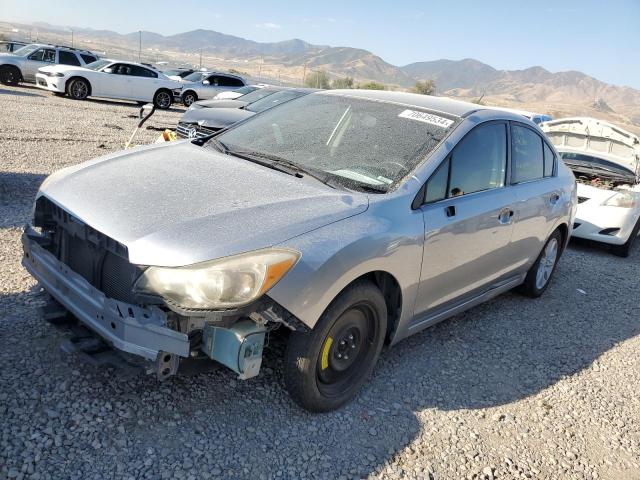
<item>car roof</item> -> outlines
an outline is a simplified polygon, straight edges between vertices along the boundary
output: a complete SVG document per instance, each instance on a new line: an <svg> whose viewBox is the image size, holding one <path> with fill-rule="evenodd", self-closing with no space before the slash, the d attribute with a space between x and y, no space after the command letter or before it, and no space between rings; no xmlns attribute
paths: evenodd
<svg viewBox="0 0 640 480"><path fill-rule="evenodd" d="M418 107L462 117L466 117L472 113L481 110L490 110L485 107L474 103L466 102L443 97L403 92L373 90L351 89L342 89L338 90L324 91L317 94L328 95L338 95L364 99L389 102Z"/></svg>

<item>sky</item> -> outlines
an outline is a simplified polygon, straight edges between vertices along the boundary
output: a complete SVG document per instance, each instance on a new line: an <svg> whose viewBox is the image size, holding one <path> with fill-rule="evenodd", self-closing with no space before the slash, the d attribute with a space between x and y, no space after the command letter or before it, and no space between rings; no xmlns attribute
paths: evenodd
<svg viewBox="0 0 640 480"><path fill-rule="evenodd" d="M234 2L201 0L99 0L64 0L58 3L47 0L0 0L0 20L26 23L42 21L57 25L113 30L122 33L144 30L168 35L203 28L258 41L269 42L299 38L315 44L364 48L395 65L446 58L453 59L474 58L499 69L520 69L539 65L551 71L579 70L606 82L640 88L640 0L456 0L334 1L283 0Z"/></svg>

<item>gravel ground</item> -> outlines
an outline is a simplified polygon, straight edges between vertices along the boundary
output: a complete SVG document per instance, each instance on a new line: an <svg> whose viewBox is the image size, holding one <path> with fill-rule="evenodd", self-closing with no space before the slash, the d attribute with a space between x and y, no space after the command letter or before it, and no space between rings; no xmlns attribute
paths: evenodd
<svg viewBox="0 0 640 480"><path fill-rule="evenodd" d="M76 102L29 88L0 87L0 109L3 126L0 142L0 362L5 366L0 372L0 478L101 478L264 479L338 478L507 479L515 478L640 479L640 328L639 285L640 247L627 259L616 258L597 246L573 243L563 257L552 284L542 299L532 300L509 293L385 350L373 377L356 401L335 413L313 416L294 406L282 387L279 348L268 351L259 377L246 382L237 381L232 373L223 368L159 383L153 377L120 375L112 370L97 369L59 351L60 334L39 316L43 295L21 265L20 226L29 220L32 198L43 177L60 168L121 148L135 125L136 105L97 101ZM152 129L175 125L181 110L158 113L148 122ZM137 142L152 142L159 132L144 129Z"/></svg>

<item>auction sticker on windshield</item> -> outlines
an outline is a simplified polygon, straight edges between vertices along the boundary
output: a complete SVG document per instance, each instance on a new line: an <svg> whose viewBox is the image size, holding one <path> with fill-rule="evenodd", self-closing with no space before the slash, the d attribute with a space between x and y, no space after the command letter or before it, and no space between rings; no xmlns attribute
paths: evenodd
<svg viewBox="0 0 640 480"><path fill-rule="evenodd" d="M424 112L407 109L397 115L402 118L406 118L426 123L444 128L450 127L454 122L454 121L446 118Z"/></svg>

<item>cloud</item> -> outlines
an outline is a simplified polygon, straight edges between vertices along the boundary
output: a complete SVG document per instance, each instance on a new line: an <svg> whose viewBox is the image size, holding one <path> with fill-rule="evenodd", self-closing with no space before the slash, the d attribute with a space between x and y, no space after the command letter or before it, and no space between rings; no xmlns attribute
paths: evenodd
<svg viewBox="0 0 640 480"><path fill-rule="evenodd" d="M269 22L265 22L267 23L256 24L255 26L258 28L268 29L275 30L280 29L283 27L280 25L275 23Z"/></svg>

